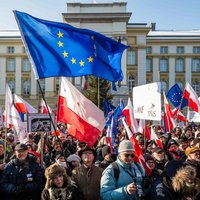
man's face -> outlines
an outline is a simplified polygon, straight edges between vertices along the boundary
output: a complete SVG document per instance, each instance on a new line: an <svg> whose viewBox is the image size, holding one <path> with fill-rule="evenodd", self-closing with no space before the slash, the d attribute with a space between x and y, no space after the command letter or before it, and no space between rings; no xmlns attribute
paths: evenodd
<svg viewBox="0 0 200 200"><path fill-rule="evenodd" d="M16 157L20 160L25 160L26 159L28 154L28 150L17 150L16 152L15 150Z"/></svg>
<svg viewBox="0 0 200 200"><path fill-rule="evenodd" d="M81 157L82 160L84 164L88 166L92 165L92 164L94 160L94 156L93 152L88 150L89 151L84 151Z"/></svg>
<svg viewBox="0 0 200 200"><path fill-rule="evenodd" d="M134 152L130 151L126 151L128 152L123 152L119 154L121 161L122 161L126 164L131 164L133 162L134 156L135 158Z"/></svg>
<svg viewBox="0 0 200 200"><path fill-rule="evenodd" d="M198 162L200 162L200 151L196 151L196 152L189 154L188 157L189 160L194 160Z"/></svg>

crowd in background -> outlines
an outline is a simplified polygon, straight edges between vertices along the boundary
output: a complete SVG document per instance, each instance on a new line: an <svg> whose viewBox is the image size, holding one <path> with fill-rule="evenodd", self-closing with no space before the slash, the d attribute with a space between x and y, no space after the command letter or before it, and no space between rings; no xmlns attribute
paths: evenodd
<svg viewBox="0 0 200 200"><path fill-rule="evenodd" d="M12 200L45 200L49 199L54 200L70 199L91 200L127 199L174 200L184 199L191 200L195 200L200 199L200 127L193 123L183 128L177 127L170 133L163 133L159 126L154 126L155 131L159 139L162 143L162 148L154 141L145 139L143 134L138 132L134 134L142 151L147 166L151 169L151 173L147 175L141 165L135 161L135 148L132 142L128 140L125 128L119 127L117 136L119 141L118 154L113 154L104 134L100 138L94 147L89 147L86 143L77 141L75 138L68 134L64 125L60 125L60 131L57 137L51 133L29 133L26 140L23 144L16 143L14 135L10 129L5 137L5 130L2 128L0 132L0 193L1 199ZM44 134L44 142L41 146L41 134Z"/></svg>

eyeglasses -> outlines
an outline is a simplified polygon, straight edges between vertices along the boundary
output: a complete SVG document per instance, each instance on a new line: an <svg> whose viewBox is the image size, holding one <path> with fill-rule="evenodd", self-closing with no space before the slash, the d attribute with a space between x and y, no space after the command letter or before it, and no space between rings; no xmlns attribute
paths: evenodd
<svg viewBox="0 0 200 200"><path fill-rule="evenodd" d="M129 157L134 158L136 156L133 154L124 154L124 155L127 159Z"/></svg>

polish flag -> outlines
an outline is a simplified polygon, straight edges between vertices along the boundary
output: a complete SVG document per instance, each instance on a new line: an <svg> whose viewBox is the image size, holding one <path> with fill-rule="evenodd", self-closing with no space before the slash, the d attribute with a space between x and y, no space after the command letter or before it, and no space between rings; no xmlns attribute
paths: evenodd
<svg viewBox="0 0 200 200"><path fill-rule="evenodd" d="M122 112L125 117L126 117L126 121L129 127L131 127L131 129L133 132L134 133L138 132L138 125L137 121L134 116L133 108L130 98L128 98L128 102L127 106L123 109L123 112Z"/></svg>
<svg viewBox="0 0 200 200"><path fill-rule="evenodd" d="M158 138L155 132L155 130L152 126L151 129L151 140L156 141L154 142L158 145L157 146L163 149L163 147L162 143Z"/></svg>
<svg viewBox="0 0 200 200"><path fill-rule="evenodd" d="M106 140L110 147L111 153L112 155L114 153L112 143L112 135L114 120L114 119L112 116L111 125L109 125L107 129Z"/></svg>
<svg viewBox="0 0 200 200"><path fill-rule="evenodd" d="M41 99L40 106L40 113L47 114L48 114L48 109L49 109L49 112L52 113L52 110L47 104L48 108L47 110L47 108L43 99Z"/></svg>
<svg viewBox="0 0 200 200"><path fill-rule="evenodd" d="M124 125L126 131L129 139L133 144L134 145L134 149L135 159L134 157L135 162L140 163L147 175L150 175L152 171L146 164L145 160L143 156L143 153L139 145L138 144L138 143L128 126L127 123L126 123L124 118L122 118L122 121Z"/></svg>
<svg viewBox="0 0 200 200"><path fill-rule="evenodd" d="M198 99L198 97L196 93L189 83L187 81L186 85L183 95L183 99L186 99L188 102L188 107L192 108L195 112L200 112L200 103Z"/></svg>
<svg viewBox="0 0 200 200"><path fill-rule="evenodd" d="M140 119L138 127L138 132L143 133L144 133L145 129L145 119Z"/></svg>
<svg viewBox="0 0 200 200"><path fill-rule="evenodd" d="M100 135L105 125L105 121L104 114L99 108L83 95L67 80L67 78L62 77L61 81L60 96L59 94L58 105L58 112L57 121L65 123L70 125L68 131L69 133L80 141L85 142L90 146L93 146L96 141Z"/></svg>
<svg viewBox="0 0 200 200"><path fill-rule="evenodd" d="M175 117L177 114L177 119L181 121L186 122L188 121L181 111L180 112L179 108L174 108L172 111L173 116Z"/></svg>
<svg viewBox="0 0 200 200"><path fill-rule="evenodd" d="M165 95L166 94L163 94L164 98L164 102L165 114L164 112L165 121L166 131L170 131L174 129L176 126L173 113L172 112L169 104Z"/></svg>
<svg viewBox="0 0 200 200"><path fill-rule="evenodd" d="M14 96L14 100L15 106L18 112L21 113L38 113L37 109L36 109L23 99L17 95L15 93Z"/></svg>

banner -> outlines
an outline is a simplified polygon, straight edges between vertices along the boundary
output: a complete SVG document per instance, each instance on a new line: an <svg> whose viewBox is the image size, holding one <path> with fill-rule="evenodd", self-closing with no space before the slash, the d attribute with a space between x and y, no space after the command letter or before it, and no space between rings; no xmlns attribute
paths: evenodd
<svg viewBox="0 0 200 200"><path fill-rule="evenodd" d="M133 102L134 114L135 118L140 119L153 120L160 121L161 119L161 89L160 82L157 82L153 83L140 86L134 87L133 90Z"/></svg>

